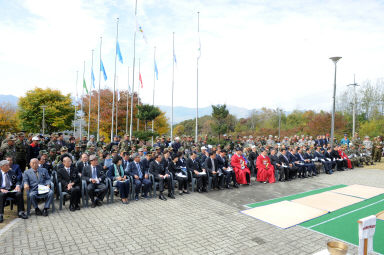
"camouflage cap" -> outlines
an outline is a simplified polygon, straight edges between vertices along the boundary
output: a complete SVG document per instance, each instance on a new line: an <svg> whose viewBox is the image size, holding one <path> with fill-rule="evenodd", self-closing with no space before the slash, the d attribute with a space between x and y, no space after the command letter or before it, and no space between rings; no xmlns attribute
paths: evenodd
<svg viewBox="0 0 384 255"><path fill-rule="evenodd" d="M22 132L20 132L17 134L19 137L24 136L26 135Z"/></svg>
<svg viewBox="0 0 384 255"><path fill-rule="evenodd" d="M66 151L68 151L68 148L65 146L63 146L60 150L61 152Z"/></svg>
<svg viewBox="0 0 384 255"><path fill-rule="evenodd" d="M16 139L14 135L10 135L7 139L9 141L15 141Z"/></svg>
<svg viewBox="0 0 384 255"><path fill-rule="evenodd" d="M50 151L51 152L56 152L56 149L55 148L51 148Z"/></svg>
<svg viewBox="0 0 384 255"><path fill-rule="evenodd" d="M45 150L41 150L39 153L40 155L44 155L49 153Z"/></svg>

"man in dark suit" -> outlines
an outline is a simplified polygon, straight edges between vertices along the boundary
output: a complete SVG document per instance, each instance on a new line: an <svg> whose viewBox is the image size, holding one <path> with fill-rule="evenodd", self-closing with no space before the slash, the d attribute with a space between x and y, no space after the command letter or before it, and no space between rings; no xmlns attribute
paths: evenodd
<svg viewBox="0 0 384 255"><path fill-rule="evenodd" d="M82 174L85 167L89 166L90 165L89 161L88 154L84 153L81 156L81 161L79 162L77 162L76 166L80 174Z"/></svg>
<svg viewBox="0 0 384 255"><path fill-rule="evenodd" d="M274 167L275 171L275 177L276 181L282 181L282 176L284 176L284 169L281 164L279 159L276 154L276 149L272 148L274 149L271 149L269 157L271 161L271 163Z"/></svg>
<svg viewBox="0 0 384 255"><path fill-rule="evenodd" d="M151 153L147 153L145 156L145 158L141 160L141 164L143 168L144 173L145 172L148 172L149 171L149 167L152 156L152 154Z"/></svg>
<svg viewBox="0 0 384 255"><path fill-rule="evenodd" d="M90 159L91 165L85 166L82 173L82 179L86 181L87 187L87 191L89 195L92 202L91 208L95 208L97 206L101 206L105 195L107 192L107 187L105 183L106 175L105 171L104 171L100 165L98 165L98 159L96 155L91 155ZM96 189L100 190L96 193L95 191ZM96 200L95 198L96 195Z"/></svg>
<svg viewBox="0 0 384 255"><path fill-rule="evenodd" d="M57 179L60 184L61 182L62 190L62 191L67 193L70 194L70 205L69 207L70 211L80 210L80 205L79 207L80 202L81 192L80 186L81 188L81 180L77 169L73 164L72 166L72 161L70 157L66 157L64 158L63 159L63 163L62 167L59 168L57 172Z"/></svg>
<svg viewBox="0 0 384 255"><path fill-rule="evenodd" d="M164 167L162 163L161 165L162 158L161 154L158 154L153 162L150 163L149 172L151 174L154 176L155 180L159 182L159 189L160 193L159 195L159 199L163 200L167 200L165 196L163 195L164 189L164 182L166 182L168 186L168 197L175 199L175 197L172 192L172 181L169 174L168 169L164 169Z"/></svg>
<svg viewBox="0 0 384 255"><path fill-rule="evenodd" d="M201 168L200 165L200 164L197 160L197 156L196 152L192 152L191 156L187 160L186 165L187 171L189 171L193 173L194 178L198 179L197 180L197 191L200 192L207 192L207 178L206 170Z"/></svg>
<svg viewBox="0 0 384 255"><path fill-rule="evenodd" d="M149 175L148 171L149 170L145 171L143 166L140 161L140 155L137 153L133 155L134 161L131 162L128 167L128 174L133 177L133 179L135 186L135 201L139 200L139 194L143 183L144 185L143 190L143 194L142 194L144 198L147 198L147 194L151 185L151 181L149 179Z"/></svg>
<svg viewBox="0 0 384 255"><path fill-rule="evenodd" d="M24 206L23 193L21 187L21 181L18 180L15 172L10 169L9 162L6 160L2 160L0 163L1 172L0 170L0 223L3 223L4 206L7 198L10 197L16 200L17 205L18 209L18 217L20 218L27 219L28 217L24 210Z"/></svg>
<svg viewBox="0 0 384 255"><path fill-rule="evenodd" d="M342 159L338 151L338 146L334 146L336 147L332 150L331 149L330 155L332 158L332 160L336 162L338 172L339 171L344 171L347 166L347 164L346 160L342 160Z"/></svg>
<svg viewBox="0 0 384 255"><path fill-rule="evenodd" d="M229 185L232 178L233 183L233 187L237 188L239 187L236 181L236 175L234 171L229 169L229 163L226 157L226 150L221 150L219 154L217 156L218 166L221 170L224 176L225 183L225 187L228 189L231 189L230 185Z"/></svg>
<svg viewBox="0 0 384 255"><path fill-rule="evenodd" d="M129 166L132 161L130 163L130 157L129 153L125 152L124 151L122 158L122 166L125 171L127 171L127 167Z"/></svg>
<svg viewBox="0 0 384 255"><path fill-rule="evenodd" d="M303 166L301 166L294 155L296 152L295 148L292 147L288 152L287 150L287 154L289 161L293 166L295 170L294 174L295 178L303 172Z"/></svg>
<svg viewBox="0 0 384 255"><path fill-rule="evenodd" d="M293 163L291 163L287 154L287 150L284 148L281 149L281 154L279 157L279 161L281 165L283 171L282 171L280 176L279 177L279 181L290 181L292 178L292 176L295 171ZM285 177L282 177L283 176Z"/></svg>
<svg viewBox="0 0 384 255"><path fill-rule="evenodd" d="M218 162L216 158L216 153L212 151L210 152L209 153L209 157L207 157L204 163L204 167L212 178L212 188L221 190L222 189L219 184L220 184L220 180Z"/></svg>
<svg viewBox="0 0 384 255"><path fill-rule="evenodd" d="M314 154L315 158L317 158L319 162L321 162L325 170L326 174L332 174L332 161L328 161L324 155L321 151L321 147L319 146L318 146L315 151Z"/></svg>
<svg viewBox="0 0 384 255"><path fill-rule="evenodd" d="M331 154L332 150L330 146L329 148L328 148L324 151L324 155L325 159L327 162L331 162L331 171L336 170L336 159L334 160L333 156Z"/></svg>

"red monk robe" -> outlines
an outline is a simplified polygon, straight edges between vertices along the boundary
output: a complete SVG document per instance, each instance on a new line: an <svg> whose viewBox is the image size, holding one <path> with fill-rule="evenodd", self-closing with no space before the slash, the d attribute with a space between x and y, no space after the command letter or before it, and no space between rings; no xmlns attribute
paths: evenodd
<svg viewBox="0 0 384 255"><path fill-rule="evenodd" d="M244 158L241 154L239 156L237 153L233 155L231 159L231 165L235 173L237 183L242 184L247 184L247 180L246 176L248 173L249 177L249 181L251 174L249 169L247 166L246 162Z"/></svg>
<svg viewBox="0 0 384 255"><path fill-rule="evenodd" d="M341 158L345 160L347 160L347 167L350 169L352 169L352 165L351 161L342 149L339 149L338 152Z"/></svg>
<svg viewBox="0 0 384 255"><path fill-rule="evenodd" d="M258 170L257 173L257 181L264 182L268 181L269 183L273 183L275 182L274 169L273 165L272 165L269 157L262 154L260 155L259 155L256 161L256 166Z"/></svg>

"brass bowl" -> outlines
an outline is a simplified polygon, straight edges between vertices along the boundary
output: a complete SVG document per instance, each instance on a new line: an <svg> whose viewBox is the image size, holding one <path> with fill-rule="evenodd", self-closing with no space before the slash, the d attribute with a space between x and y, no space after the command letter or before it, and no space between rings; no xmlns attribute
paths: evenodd
<svg viewBox="0 0 384 255"><path fill-rule="evenodd" d="M330 254L333 255L346 255L348 250L348 246L345 243L337 241L332 241L327 243L327 248Z"/></svg>

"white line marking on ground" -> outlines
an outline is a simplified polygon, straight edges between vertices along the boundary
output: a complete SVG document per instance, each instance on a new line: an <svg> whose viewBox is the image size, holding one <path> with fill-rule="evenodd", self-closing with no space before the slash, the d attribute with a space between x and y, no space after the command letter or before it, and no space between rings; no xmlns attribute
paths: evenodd
<svg viewBox="0 0 384 255"><path fill-rule="evenodd" d="M377 201L373 203L362 207L348 212L343 214L330 219L314 225L310 227L307 227L310 229L323 224L334 220L336 219L352 213L360 210L371 206L379 203L384 201L384 199Z"/></svg>

